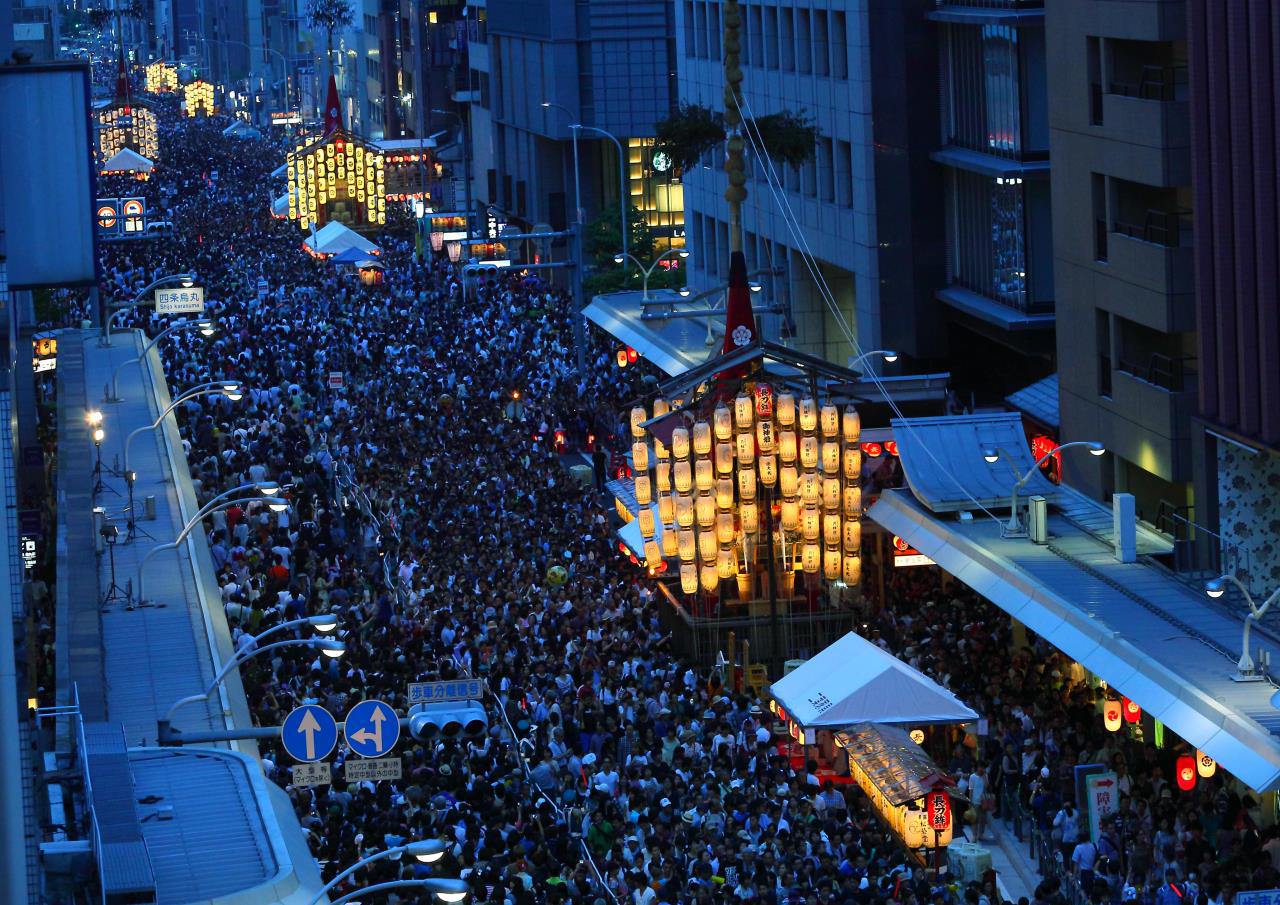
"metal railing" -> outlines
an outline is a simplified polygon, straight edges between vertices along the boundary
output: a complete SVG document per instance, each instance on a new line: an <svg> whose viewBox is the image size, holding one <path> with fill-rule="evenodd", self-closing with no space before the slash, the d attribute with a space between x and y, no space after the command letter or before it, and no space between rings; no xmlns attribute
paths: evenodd
<svg viewBox="0 0 1280 905"><path fill-rule="evenodd" d="M1185 99L1188 88L1187 66L1183 65L1144 65L1136 82L1130 81L1113 80L1110 84L1108 93L1126 97L1163 102L1169 102Z"/></svg>
<svg viewBox="0 0 1280 905"><path fill-rule="evenodd" d="M1191 232L1191 211L1183 209L1147 209L1140 224L1118 220L1111 226L1113 231L1131 238L1166 247L1184 247L1184 237L1190 238Z"/></svg>
<svg viewBox="0 0 1280 905"><path fill-rule="evenodd" d="M1144 360L1121 357L1117 365L1117 369L1169 392L1182 392L1189 388L1188 384L1194 385L1197 372L1186 365L1197 360L1194 356L1173 357L1159 353L1151 353Z"/></svg>

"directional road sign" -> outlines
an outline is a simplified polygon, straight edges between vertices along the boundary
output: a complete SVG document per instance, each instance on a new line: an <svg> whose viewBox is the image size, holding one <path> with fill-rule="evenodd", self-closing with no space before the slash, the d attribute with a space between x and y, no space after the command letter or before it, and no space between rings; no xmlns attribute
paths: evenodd
<svg viewBox="0 0 1280 905"><path fill-rule="evenodd" d="M481 679L473 678L408 684L409 703L432 703L446 701L479 700L483 698L484 684Z"/></svg>
<svg viewBox="0 0 1280 905"><path fill-rule="evenodd" d="M313 762L326 758L336 746L338 734L335 718L325 709L317 705L303 705L292 711L285 720L281 728L281 740L288 754L298 761Z"/></svg>
<svg viewBox="0 0 1280 905"><path fill-rule="evenodd" d="M374 758L383 756L394 748L400 734L399 719L394 710L384 702L376 699L362 701L351 708L347 715L344 729L348 746L361 757Z"/></svg>

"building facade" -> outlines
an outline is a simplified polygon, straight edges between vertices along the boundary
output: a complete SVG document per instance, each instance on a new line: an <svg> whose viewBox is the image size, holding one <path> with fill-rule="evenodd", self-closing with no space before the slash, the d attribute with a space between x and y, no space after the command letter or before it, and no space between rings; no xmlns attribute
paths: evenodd
<svg viewBox="0 0 1280 905"><path fill-rule="evenodd" d="M809 117L820 131L814 158L800 167L771 167L768 159L749 152L748 197L743 209L744 247L749 269L765 284L765 301L776 302L782 314L763 318L764 334L844 365L853 353L847 329L865 351L889 347L909 355L933 355L940 342L932 295L941 277L941 222L929 209L941 191L937 168L927 159L937 120L934 37L925 16L932 2L881 3L874 0L765 0L741 3L744 115L756 118L786 110ZM729 222L722 154L716 149L683 177L691 283L700 290L726 283L729 259ZM716 0L679 0L676 31L680 102L723 110L722 4ZM894 116L875 116L877 110L894 110Z"/></svg>
<svg viewBox="0 0 1280 905"><path fill-rule="evenodd" d="M1072 483L1103 499L1116 490L1135 494L1139 515L1154 523L1193 506L1190 418L1195 406L1196 359L1186 6L1179 0L1122 4L1096 0L1055 0L1046 11L1051 130L1057 335L1062 440L1100 440L1109 453L1090 462L1073 462Z"/></svg>
<svg viewBox="0 0 1280 905"><path fill-rule="evenodd" d="M1280 121L1280 97L1272 69L1280 58L1280 37L1274 5L1266 0L1244 0L1226 5L1206 0L1188 0L1193 194L1194 200L1195 322L1198 328L1198 409L1193 425L1193 457L1197 460L1195 521L1212 529L1220 538L1223 571L1233 571L1259 596L1280 587L1280 400L1280 307L1275 290L1280 263L1276 123Z"/></svg>

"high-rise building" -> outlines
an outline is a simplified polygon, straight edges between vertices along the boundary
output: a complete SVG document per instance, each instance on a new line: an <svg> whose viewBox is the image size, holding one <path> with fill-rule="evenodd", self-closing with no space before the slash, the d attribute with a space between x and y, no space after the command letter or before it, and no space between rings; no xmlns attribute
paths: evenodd
<svg viewBox="0 0 1280 905"><path fill-rule="evenodd" d="M874 3L867 0L752 0L742 3L741 53L746 118L788 111L810 118L819 132L815 156L802 166L770 166L768 159L750 152L743 229L748 269L766 285L764 296L784 313L763 318L765 336L844 365L853 351L844 329L848 328L866 351L888 347L912 355L934 355L941 347L933 294L941 280L942 222L935 209L941 189L938 168L928 159L937 131L935 34L926 18L933 0ZM683 176L691 283L700 290L727 282L730 238L722 151L717 148ZM680 0L675 7L680 102L724 110L722 3L717 0Z"/></svg>
<svg viewBox="0 0 1280 905"><path fill-rule="evenodd" d="M1121 4L1106 0L1055 0L1046 10L1052 162L1054 268L1061 440L1100 440L1109 454L1078 462L1071 481L1101 498L1116 490L1135 494L1139 515L1154 522L1191 505L1190 416L1194 408L1196 386L1191 167L1188 100L1186 7L1181 0Z"/></svg>
<svg viewBox="0 0 1280 905"><path fill-rule="evenodd" d="M1280 183L1277 179L1278 152L1275 127L1280 120L1280 93L1272 70L1280 55L1279 17L1271 0L1187 0L1195 241L1195 314L1198 331L1199 414L1193 420L1192 456L1196 459L1195 521L1214 530L1221 539L1212 541L1222 554L1221 569L1238 574L1256 593L1267 594L1280 585L1280 309L1276 288L1280 256Z"/></svg>

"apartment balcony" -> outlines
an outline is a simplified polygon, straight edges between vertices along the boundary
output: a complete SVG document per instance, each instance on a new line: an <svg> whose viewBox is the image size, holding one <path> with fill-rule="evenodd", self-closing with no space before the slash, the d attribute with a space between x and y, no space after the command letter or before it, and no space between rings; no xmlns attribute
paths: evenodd
<svg viewBox="0 0 1280 905"><path fill-rule="evenodd" d="M1124 422L1138 425L1142 431L1118 430L1106 441L1115 452L1170 481L1185 481L1190 477L1190 458L1189 454L1190 418L1196 399L1196 376L1193 359L1173 359L1158 354L1141 361L1119 361L1113 373L1111 404L1107 407Z"/></svg>
<svg viewBox="0 0 1280 905"><path fill-rule="evenodd" d="M1125 317L1164 332L1181 332L1194 329L1194 274L1190 212L1151 210L1137 222L1117 221L1109 226L1104 220L1097 221L1099 258L1097 266L1114 278L1115 297L1107 299L1108 307Z"/></svg>
<svg viewBox="0 0 1280 905"><path fill-rule="evenodd" d="M981 25L998 24L1012 26L1043 25L1044 15L1044 0L935 0L936 8L928 14L929 20L959 24Z"/></svg>
<svg viewBox="0 0 1280 905"><path fill-rule="evenodd" d="M1191 180L1190 119L1185 66L1145 66L1130 80L1112 80L1104 92L1102 84L1091 85L1091 133L1112 145L1100 148L1101 168L1111 175L1152 185L1168 187L1189 185Z"/></svg>

